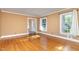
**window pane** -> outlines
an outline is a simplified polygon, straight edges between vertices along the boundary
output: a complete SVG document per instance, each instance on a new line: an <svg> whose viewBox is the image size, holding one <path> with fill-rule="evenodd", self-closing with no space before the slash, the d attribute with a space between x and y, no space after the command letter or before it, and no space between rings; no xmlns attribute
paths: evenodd
<svg viewBox="0 0 79 59"><path fill-rule="evenodd" d="M64 21L62 22L64 23L63 28L64 26L63 30L64 32L69 33L71 28L72 20L72 14L68 14L70 15L64 15L63 18Z"/></svg>
<svg viewBox="0 0 79 59"><path fill-rule="evenodd" d="M42 23L43 28L46 28L46 19L44 19L43 18Z"/></svg>
<svg viewBox="0 0 79 59"><path fill-rule="evenodd" d="M41 22L40 29L42 31L46 31L46 19L45 18L41 18Z"/></svg>

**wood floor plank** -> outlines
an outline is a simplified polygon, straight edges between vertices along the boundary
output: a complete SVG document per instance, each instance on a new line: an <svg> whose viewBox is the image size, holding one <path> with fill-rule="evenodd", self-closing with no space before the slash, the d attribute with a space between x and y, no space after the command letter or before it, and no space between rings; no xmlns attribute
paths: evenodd
<svg viewBox="0 0 79 59"><path fill-rule="evenodd" d="M39 38L35 39L37 38L30 40L26 37L24 37L22 38L8 39L4 40L0 40L0 51L70 51L68 50L73 51L79 51L79 44L77 44L73 42L67 41L65 39L65 41L58 38L47 38L46 36L46 40L44 37L43 39ZM43 37L45 36L40 36ZM44 43L44 44L43 45L43 43Z"/></svg>

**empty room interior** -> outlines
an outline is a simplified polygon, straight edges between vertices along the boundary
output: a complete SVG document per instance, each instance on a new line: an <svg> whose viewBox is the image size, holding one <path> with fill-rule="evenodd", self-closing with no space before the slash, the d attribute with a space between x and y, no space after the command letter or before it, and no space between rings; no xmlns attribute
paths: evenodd
<svg viewBox="0 0 79 59"><path fill-rule="evenodd" d="M0 8L0 51L79 51L79 8Z"/></svg>

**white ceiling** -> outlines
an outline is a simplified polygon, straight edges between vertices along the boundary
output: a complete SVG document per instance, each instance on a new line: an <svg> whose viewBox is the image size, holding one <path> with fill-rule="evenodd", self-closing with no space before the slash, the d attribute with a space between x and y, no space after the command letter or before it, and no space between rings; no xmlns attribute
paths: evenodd
<svg viewBox="0 0 79 59"><path fill-rule="evenodd" d="M47 15L51 13L52 12L64 9L62 8L2 8L1 10L7 11L10 12L18 13L23 14L28 16L39 17L39 16L42 17Z"/></svg>

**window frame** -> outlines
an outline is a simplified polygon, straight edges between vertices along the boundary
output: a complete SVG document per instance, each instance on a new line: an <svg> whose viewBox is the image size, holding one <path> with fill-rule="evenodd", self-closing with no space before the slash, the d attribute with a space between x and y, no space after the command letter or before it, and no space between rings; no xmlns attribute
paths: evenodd
<svg viewBox="0 0 79 59"><path fill-rule="evenodd" d="M40 26L40 31L45 32L47 31L47 17L43 17L41 18L40 19L40 25L39 28ZM46 19L46 29L44 30L41 29L42 24L42 20L45 19Z"/></svg>
<svg viewBox="0 0 79 59"><path fill-rule="evenodd" d="M64 34L67 35L68 33L63 32L62 28L63 26L62 27L63 21L63 16L71 14L72 16L72 21L73 19L73 15L74 17L73 12L68 12L66 13L60 14L60 34ZM69 33L70 33L70 32L69 31Z"/></svg>

